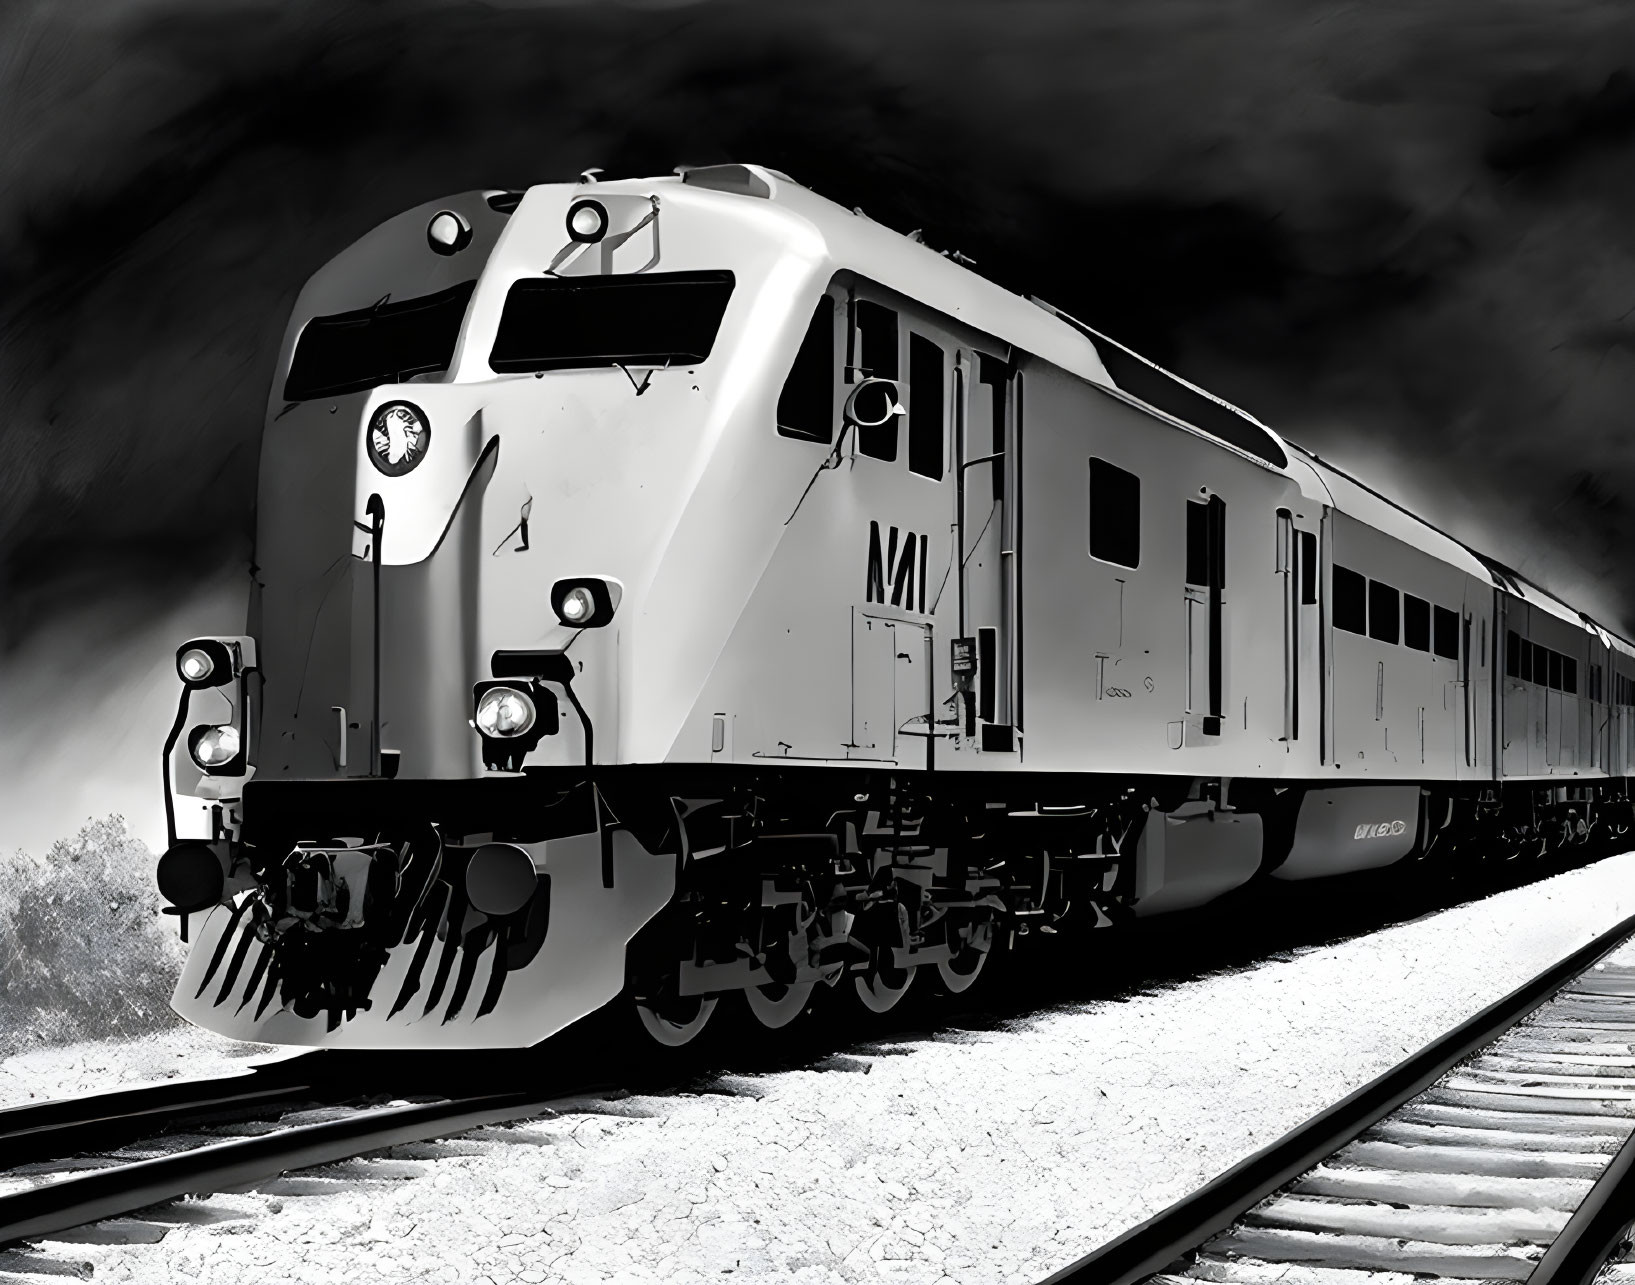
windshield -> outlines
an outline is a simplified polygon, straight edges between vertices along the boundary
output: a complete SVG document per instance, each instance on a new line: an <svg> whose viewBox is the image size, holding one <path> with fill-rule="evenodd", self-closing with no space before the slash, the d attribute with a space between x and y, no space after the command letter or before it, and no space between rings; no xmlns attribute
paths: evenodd
<svg viewBox="0 0 1635 1285"><path fill-rule="evenodd" d="M518 280L511 286L488 364L498 373L529 372L610 365L696 365L708 358L735 282L732 272L723 270Z"/></svg>
<svg viewBox="0 0 1635 1285"><path fill-rule="evenodd" d="M414 375L446 370L452 359L461 324L476 282L468 281L437 293L393 302L389 296L372 308L313 318L303 329L294 353L284 391L285 400L296 401L362 390L385 383L400 382Z"/></svg>

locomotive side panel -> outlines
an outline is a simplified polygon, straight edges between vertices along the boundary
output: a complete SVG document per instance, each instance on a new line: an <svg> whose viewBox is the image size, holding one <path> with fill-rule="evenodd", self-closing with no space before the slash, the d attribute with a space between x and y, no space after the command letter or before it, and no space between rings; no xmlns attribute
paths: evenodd
<svg viewBox="0 0 1635 1285"><path fill-rule="evenodd" d="M798 309L805 338L776 368L783 388L764 414L748 414L739 429L746 446L777 466L779 511L756 537L766 548L767 563L704 684L687 726L709 726L709 751L716 761L846 762L924 769L937 755L933 737L957 752L952 718L938 705L950 695L945 641L957 624L954 565L955 476L951 431L960 345L953 323L877 285L844 274L829 283L814 311ZM842 413L849 392L867 378L893 380L900 412L868 427L845 423Z"/></svg>
<svg viewBox="0 0 1635 1285"><path fill-rule="evenodd" d="M1579 623L1563 617L1540 602L1529 602L1507 592L1501 594L1503 627L1502 656L1503 763L1506 779L1599 776L1606 774L1596 743L1597 708L1593 696L1601 680L1592 668L1601 664L1593 654L1601 650L1599 640Z"/></svg>
<svg viewBox="0 0 1635 1285"><path fill-rule="evenodd" d="M1635 774L1635 648L1620 638L1612 637L1606 691L1609 753L1609 770L1612 775L1626 777Z"/></svg>
<svg viewBox="0 0 1635 1285"><path fill-rule="evenodd" d="M1295 578L1289 521L1310 517L1293 481L1047 366L1024 366L1027 395L1023 429L1024 518L1022 534L1027 763L1030 768L1060 771L1296 776L1311 775L1318 751L1315 737L1289 737L1288 718L1300 687L1314 710L1317 685L1313 652L1286 625Z"/></svg>
<svg viewBox="0 0 1635 1285"><path fill-rule="evenodd" d="M1335 719L1335 764L1345 775L1389 779L1453 780L1481 767L1487 723L1482 693L1489 680L1485 643L1492 628L1482 597L1466 593L1470 577L1443 561L1343 513L1335 513L1329 588Z"/></svg>

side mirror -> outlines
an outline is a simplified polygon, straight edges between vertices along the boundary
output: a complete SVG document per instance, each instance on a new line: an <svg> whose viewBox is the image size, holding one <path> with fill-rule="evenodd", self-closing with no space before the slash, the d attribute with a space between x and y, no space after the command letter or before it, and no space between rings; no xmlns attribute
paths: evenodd
<svg viewBox="0 0 1635 1285"><path fill-rule="evenodd" d="M898 415L905 413L905 408L898 402L898 391L895 382L886 378L868 377L854 386L846 400L843 413L846 421L862 428L873 428L882 426Z"/></svg>

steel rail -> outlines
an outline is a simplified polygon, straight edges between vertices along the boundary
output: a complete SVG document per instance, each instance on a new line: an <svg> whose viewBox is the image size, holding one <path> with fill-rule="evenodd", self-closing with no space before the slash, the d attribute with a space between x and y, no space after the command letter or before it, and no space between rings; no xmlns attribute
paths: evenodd
<svg viewBox="0 0 1635 1285"><path fill-rule="evenodd" d="M209 1080L165 1082L133 1088L0 1108L0 1156L6 1169L43 1159L66 1156L89 1147L106 1148L165 1132L171 1125L205 1119L320 1093L321 1078L315 1071L311 1054Z"/></svg>
<svg viewBox="0 0 1635 1285"><path fill-rule="evenodd" d="M1529 1276L1526 1285L1590 1285L1623 1238L1623 1234L1635 1217L1635 1132L1631 1133L1605 1168Z"/></svg>
<svg viewBox="0 0 1635 1285"><path fill-rule="evenodd" d="M498 1094L427 1104L363 1109L356 1115L255 1136L210 1143L176 1154L135 1161L65 1177L28 1190L0 1196L0 1247L129 1213L167 1200L270 1180L287 1171L338 1162L374 1150L538 1115L562 1095L545 1096L536 1091Z"/></svg>
<svg viewBox="0 0 1635 1285"><path fill-rule="evenodd" d="M1456 1065L1495 1040L1635 933L1635 916L1629 917L1361 1088L1151 1218L1045 1278L1039 1285L1130 1285L1161 1271L1229 1226L1246 1212L1432 1085ZM1620 1169L1609 1181L1623 1184L1621 1202L1603 1200L1604 1207L1621 1210L1624 1224L1631 1220L1628 1192L1635 1188L1635 1150L1627 1143L1609 1169ZM1552 1285L1566 1285L1581 1278L1562 1275ZM1536 1272L1529 1285L1545 1285Z"/></svg>

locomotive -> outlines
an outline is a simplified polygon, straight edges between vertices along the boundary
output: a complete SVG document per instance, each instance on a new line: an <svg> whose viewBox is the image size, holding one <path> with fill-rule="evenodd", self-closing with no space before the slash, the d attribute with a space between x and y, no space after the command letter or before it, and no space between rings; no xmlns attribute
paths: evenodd
<svg viewBox="0 0 1635 1285"><path fill-rule="evenodd" d="M393 217L323 266L298 295L266 405L248 619L243 635L189 639L176 653L182 698L163 755L169 841L156 878L190 951L172 1002L188 1021L243 1040L356 1049L527 1046L616 1001L660 1044L684 1045L736 994L765 1028L786 1026L828 989L877 1013L897 1005L920 974L957 993L1021 935L1090 929L1206 903L1255 880L1302 880L1481 853L1520 858L1627 833L1635 749L1635 646L1511 570L1472 550L1261 423L1040 300L1016 296L944 254L757 165L711 165L659 177L465 193ZM172 792L207 801L209 837L179 838Z"/></svg>

